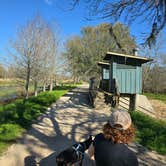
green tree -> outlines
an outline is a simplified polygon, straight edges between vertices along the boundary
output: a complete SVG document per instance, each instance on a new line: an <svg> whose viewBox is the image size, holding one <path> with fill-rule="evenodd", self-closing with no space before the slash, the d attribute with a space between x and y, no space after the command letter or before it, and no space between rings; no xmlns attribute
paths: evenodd
<svg viewBox="0 0 166 166"><path fill-rule="evenodd" d="M90 27L90 26L82 28L81 30L81 34L82 35L73 37L67 41L66 46L66 50L65 54L64 54L68 62L73 76L77 78L81 78L88 79L89 77L96 76L100 73L98 67L97 62L102 60L105 55L106 51L114 51L124 53L131 53L135 47L135 40L130 35L129 30L127 27L120 23L118 23L112 26L111 24L105 23L99 25L95 27Z"/></svg>
<svg viewBox="0 0 166 166"><path fill-rule="evenodd" d="M67 59L68 67L69 71L72 75L75 81L75 82L79 81L81 74L82 76L83 69L82 69L84 64L81 62L84 62L83 57L83 49L81 39L79 36L75 36L73 37L67 41L66 46L66 52L64 54L65 59Z"/></svg>

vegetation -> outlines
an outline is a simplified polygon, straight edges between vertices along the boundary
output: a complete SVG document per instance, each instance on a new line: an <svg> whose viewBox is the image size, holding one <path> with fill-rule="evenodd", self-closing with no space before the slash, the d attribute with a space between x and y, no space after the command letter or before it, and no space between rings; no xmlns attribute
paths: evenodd
<svg viewBox="0 0 166 166"><path fill-rule="evenodd" d="M164 33L160 33L158 37L156 38L156 42L151 49L143 47L141 49L141 54L145 55L144 56L152 58L153 60L152 62L144 64L143 67L143 73L142 71L143 78L142 82L143 92L158 93L166 93L166 54L164 51L165 49L166 36L165 38Z"/></svg>
<svg viewBox="0 0 166 166"><path fill-rule="evenodd" d="M50 85L50 90L52 90L53 86L53 78L55 74L55 69L56 63L55 65L56 60L57 50L59 40L58 39L57 34L55 34L55 30L57 30L57 28L53 29L50 25L50 23L46 22L42 17L38 16L36 16L31 20L23 27L20 28L16 35L16 38L12 41L11 46L11 54L14 60L12 61L13 65L15 68L16 77L21 79L24 80L25 93L25 97L28 98L30 81L31 79L34 83L34 93L36 97L37 95L37 89L38 83L42 81L43 83L43 87L45 87L47 83L48 84Z"/></svg>
<svg viewBox="0 0 166 166"><path fill-rule="evenodd" d="M0 98L6 98L11 96L17 94L17 87L2 87L4 88L0 87Z"/></svg>
<svg viewBox="0 0 166 166"><path fill-rule="evenodd" d="M1 80L0 78L0 87L9 86L16 86L17 84L17 80L15 79L6 79L2 78Z"/></svg>
<svg viewBox="0 0 166 166"><path fill-rule="evenodd" d="M51 92L44 92L40 93L37 97L29 97L29 99L22 99L16 100L16 101L9 104L0 106L0 150L1 148L0 152L2 151L20 136L21 136L24 131L30 127L33 122L37 119L37 117L44 113L48 106L49 106L54 102L61 96L65 94L70 89L74 88L74 85L69 85L71 86L56 87L56 90Z"/></svg>
<svg viewBox="0 0 166 166"><path fill-rule="evenodd" d="M162 94L148 93L144 93L144 95L145 95L150 99L160 100L164 102L165 104L166 102L166 94Z"/></svg>
<svg viewBox="0 0 166 166"><path fill-rule="evenodd" d="M136 112L131 112L131 115L133 122L137 129L136 137L136 141L137 141L142 145L146 147L151 150L154 150L161 154L166 154L166 146L165 142L166 134L166 122L164 121L160 121L152 118L148 116L143 113L142 113L135 111Z"/></svg>
<svg viewBox="0 0 166 166"><path fill-rule="evenodd" d="M106 51L113 51L124 52L130 54L134 53L133 52L133 48L135 48L135 42L134 38L130 36L129 28L119 22L114 25L109 24L105 23L106 24L101 24L95 27L90 27L90 26L82 28L81 31L81 35L79 36L75 36L69 39L66 44L66 52L64 53L64 57L65 57L69 65L68 64L71 74L72 72L73 77L77 79L78 82L81 79L88 79L91 77L98 76L99 72L99 69L97 63L102 60L105 55Z"/></svg>
<svg viewBox="0 0 166 166"><path fill-rule="evenodd" d="M6 74L6 71L3 65L0 63L0 78L5 78Z"/></svg>
<svg viewBox="0 0 166 166"><path fill-rule="evenodd" d="M23 96L24 89L23 82L24 81L20 81L17 79L1 79L0 82L0 103L4 103L15 100L17 98L22 98ZM33 94L33 84L34 83L30 82L29 91L30 94Z"/></svg>

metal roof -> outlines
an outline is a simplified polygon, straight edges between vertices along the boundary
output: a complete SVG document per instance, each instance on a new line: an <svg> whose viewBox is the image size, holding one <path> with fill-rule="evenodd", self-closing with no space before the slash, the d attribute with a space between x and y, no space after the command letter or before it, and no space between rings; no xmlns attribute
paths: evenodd
<svg viewBox="0 0 166 166"><path fill-rule="evenodd" d="M111 52L107 52L106 55L103 60L110 60L111 56L115 56L124 57L135 59L143 61L143 63L145 63L154 60L152 59L143 57L130 55L119 53Z"/></svg>
<svg viewBox="0 0 166 166"><path fill-rule="evenodd" d="M98 62L98 65L111 65L107 62Z"/></svg>

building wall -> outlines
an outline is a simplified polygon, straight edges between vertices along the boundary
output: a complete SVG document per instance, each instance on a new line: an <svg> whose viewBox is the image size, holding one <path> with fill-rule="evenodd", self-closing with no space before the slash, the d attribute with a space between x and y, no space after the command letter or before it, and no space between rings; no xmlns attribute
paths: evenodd
<svg viewBox="0 0 166 166"><path fill-rule="evenodd" d="M113 83L113 79L116 79L118 86L120 94L121 93L134 94L138 93L142 93L142 71L141 66L135 66L122 64L112 63L110 69L110 91L113 92L114 87Z"/></svg>

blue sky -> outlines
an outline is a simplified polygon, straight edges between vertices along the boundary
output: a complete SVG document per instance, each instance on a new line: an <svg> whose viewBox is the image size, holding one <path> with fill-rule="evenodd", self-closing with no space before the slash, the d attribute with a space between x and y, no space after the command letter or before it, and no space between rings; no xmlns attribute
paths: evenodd
<svg viewBox="0 0 166 166"><path fill-rule="evenodd" d="M39 14L45 19L49 21L54 20L56 20L59 25L61 29L61 38L65 39L70 36L77 34L81 33L80 32L81 27L89 25L93 26L103 22L108 22L111 20L99 20L87 21L85 18L86 12L85 6L81 5L77 6L74 10L70 11L66 11L66 5L67 0L60 0L62 1L56 0L1 0L0 11L0 61L1 63L4 59L4 58L8 56L7 49L9 46L9 40L14 38L18 28L21 26L26 24L27 20L30 20L34 15ZM142 42L142 32L148 32L148 28L145 24L141 25L138 21L130 27L131 33L132 35L136 36L137 42L140 43Z"/></svg>

